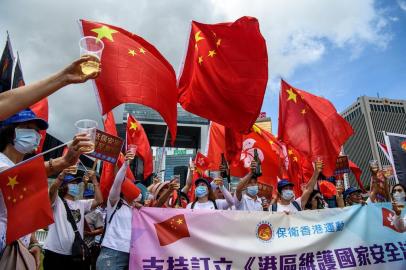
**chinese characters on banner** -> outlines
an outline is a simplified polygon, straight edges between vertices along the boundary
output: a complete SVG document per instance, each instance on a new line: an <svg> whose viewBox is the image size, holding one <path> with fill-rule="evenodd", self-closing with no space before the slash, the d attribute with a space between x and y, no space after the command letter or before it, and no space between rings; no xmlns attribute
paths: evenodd
<svg viewBox="0 0 406 270"><path fill-rule="evenodd" d="M398 231L393 225L395 216L389 204L372 204L374 205L348 207L343 209L338 208L315 211L304 211L288 215L281 213L234 211L225 211L173 209L144 208L140 210L134 210L132 226L132 239L130 255L130 269L145 270L174 270L181 269L204 270L230 270L234 269L271 270L281 269L296 270L354 269L395 270L406 269L406 234Z"/></svg>
<svg viewBox="0 0 406 270"><path fill-rule="evenodd" d="M346 173L350 173L350 170L348 156L339 156L337 159L336 164L335 175L343 174Z"/></svg>
<svg viewBox="0 0 406 270"><path fill-rule="evenodd" d="M96 136L95 151L89 154L88 155L101 160L109 162L114 164L116 163L123 144L123 139L120 138L99 130L96 131Z"/></svg>

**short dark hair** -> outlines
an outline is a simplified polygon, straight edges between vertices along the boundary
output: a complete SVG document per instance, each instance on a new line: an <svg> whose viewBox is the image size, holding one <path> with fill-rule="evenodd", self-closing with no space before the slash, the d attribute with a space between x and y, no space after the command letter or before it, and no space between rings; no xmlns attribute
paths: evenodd
<svg viewBox="0 0 406 270"><path fill-rule="evenodd" d="M0 130L0 152L3 152L9 143L10 144L14 145L15 131L16 125L10 125L8 126L2 127Z"/></svg>

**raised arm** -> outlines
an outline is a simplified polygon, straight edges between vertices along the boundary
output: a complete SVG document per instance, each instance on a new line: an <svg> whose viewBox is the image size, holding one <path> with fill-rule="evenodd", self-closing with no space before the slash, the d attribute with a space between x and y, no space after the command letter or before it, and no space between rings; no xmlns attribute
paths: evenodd
<svg viewBox="0 0 406 270"><path fill-rule="evenodd" d="M108 199L111 206L113 206L117 203L120 198L121 188L121 186L125 178L126 171L128 167L128 163L126 160L117 173L114 181L112 186L110 190Z"/></svg>
<svg viewBox="0 0 406 270"><path fill-rule="evenodd" d="M95 57L89 56L84 56L75 61L63 70L47 78L25 86L19 87L17 91L13 90L4 92L0 94L0 121L1 121L34 104L40 100L50 95L61 88L69 84L78 83L82 83L90 79L96 78L99 75L100 71L85 75L81 72L80 64L89 60L99 61Z"/></svg>
<svg viewBox="0 0 406 270"><path fill-rule="evenodd" d="M315 162L315 167L314 172L311 178L308 182L302 194L301 199L301 205L302 207L305 206L312 192L317 181L319 175L323 169L323 165L324 166L322 161L317 161L319 162Z"/></svg>
<svg viewBox="0 0 406 270"><path fill-rule="evenodd" d="M252 161L251 164L249 173L242 178L237 186L236 191L236 196L238 201L241 201L242 197L242 192L246 187L246 186L253 176L253 170L255 170L256 166L257 165L255 161Z"/></svg>
<svg viewBox="0 0 406 270"><path fill-rule="evenodd" d="M182 189L182 192L186 194L188 193L190 189L193 184L193 175L195 170L195 166L193 162L194 161L190 162L189 168L185 185Z"/></svg>
<svg viewBox="0 0 406 270"><path fill-rule="evenodd" d="M58 190L61 185L62 185L64 177L65 177L65 173L63 170L57 177L50 187L49 190L49 195L51 203L51 205L53 205L58 195Z"/></svg>
<svg viewBox="0 0 406 270"><path fill-rule="evenodd" d="M90 178L92 182L94 187L95 197L92 203L92 204L91 208L94 209L99 205L103 203L103 196L101 192L99 184L94 170L88 170L87 175L88 178Z"/></svg>

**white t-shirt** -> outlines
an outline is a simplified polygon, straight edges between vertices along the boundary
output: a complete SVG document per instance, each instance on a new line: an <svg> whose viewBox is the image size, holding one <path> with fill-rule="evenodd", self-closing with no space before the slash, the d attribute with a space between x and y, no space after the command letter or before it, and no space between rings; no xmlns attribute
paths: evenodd
<svg viewBox="0 0 406 270"><path fill-rule="evenodd" d="M6 246L6 240L7 220L7 210L2 193L0 188L0 254L2 254ZM1 172L15 165L7 156L0 152L0 172ZM19 240L28 248L30 241L31 234L21 237Z"/></svg>
<svg viewBox="0 0 406 270"><path fill-rule="evenodd" d="M123 199L123 204L115 213L110 224L109 221L111 216L115 209L118 202L113 206L110 205L110 201L108 201L107 206L107 213L106 217L107 221L107 226L104 238L101 246L119 251L129 253L130 251L131 234L132 214L132 209Z"/></svg>
<svg viewBox="0 0 406 270"><path fill-rule="evenodd" d="M235 202L235 206L236 210L253 211L263 211L262 203L261 199L257 196L256 199L254 199L245 194L242 194L242 196L241 201L239 201L235 193L234 198Z"/></svg>
<svg viewBox="0 0 406 270"><path fill-rule="evenodd" d="M204 203L201 203L197 201L196 202L193 209L204 209L215 210L215 207L213 202L212 201L208 201ZM229 208L230 206L226 200L224 199L216 199L215 201L218 209L225 210ZM186 209L191 209L193 202L190 202L186 207Z"/></svg>
<svg viewBox="0 0 406 270"><path fill-rule="evenodd" d="M277 205L277 211L275 212L284 212L293 213L298 212L298 209L294 206L292 202L288 205L283 205L278 202ZM300 197L296 199L295 200L302 209L301 202L301 197ZM272 207L270 206L269 210L272 211Z"/></svg>
<svg viewBox="0 0 406 270"><path fill-rule="evenodd" d="M55 201L52 206L53 210L53 214L55 223L54 223L49 226L49 231L45 243L44 248L53 252L64 255L71 255L71 250L74 239L74 232L71 224L68 220L66 210L63 202L61 198L57 196ZM69 207L76 222L77 227L83 239L84 223L84 218L86 213L90 212L93 200L94 199L88 200L74 200L76 201L66 200Z"/></svg>

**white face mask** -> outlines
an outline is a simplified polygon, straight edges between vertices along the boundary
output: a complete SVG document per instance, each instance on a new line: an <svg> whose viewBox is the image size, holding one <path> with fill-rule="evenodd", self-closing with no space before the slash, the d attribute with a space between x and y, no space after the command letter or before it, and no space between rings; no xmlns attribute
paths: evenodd
<svg viewBox="0 0 406 270"><path fill-rule="evenodd" d="M293 190L282 190L282 195L281 195L283 199L287 200L291 201L290 200L294 198L294 194Z"/></svg>
<svg viewBox="0 0 406 270"><path fill-rule="evenodd" d="M406 195L404 191L402 192L397 192L393 193L393 197L395 201L405 201L405 199Z"/></svg>
<svg viewBox="0 0 406 270"><path fill-rule="evenodd" d="M14 148L19 152L23 154L26 154L31 153L38 148L41 139L41 135L35 130L34 129L16 128L15 131Z"/></svg>

